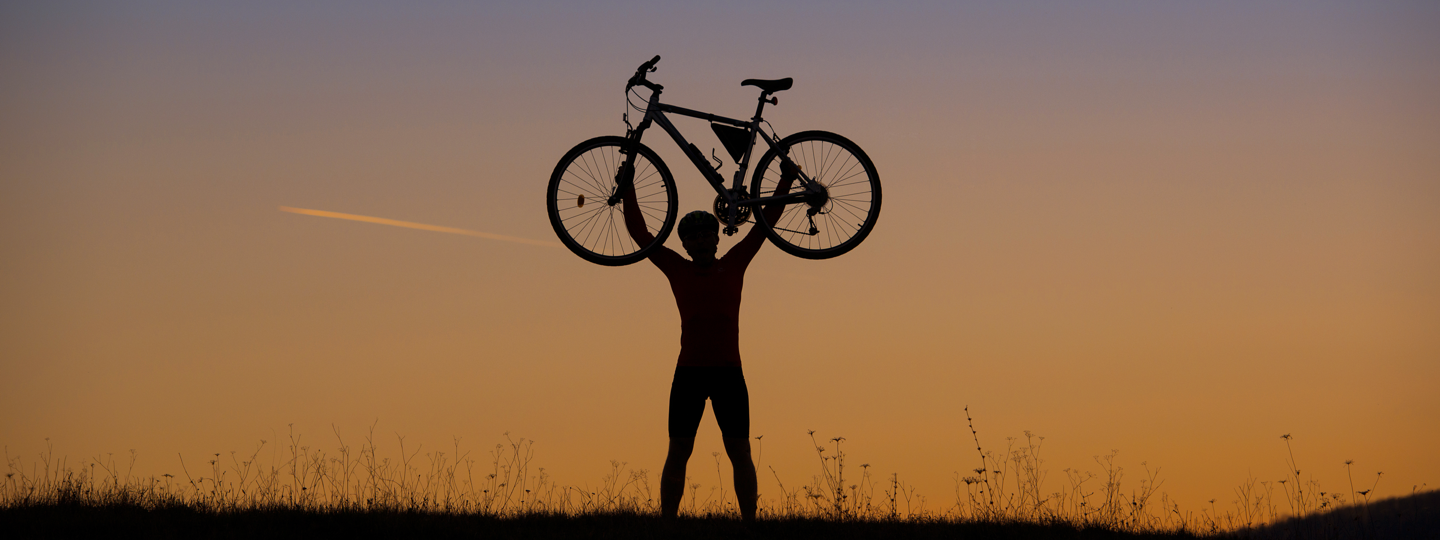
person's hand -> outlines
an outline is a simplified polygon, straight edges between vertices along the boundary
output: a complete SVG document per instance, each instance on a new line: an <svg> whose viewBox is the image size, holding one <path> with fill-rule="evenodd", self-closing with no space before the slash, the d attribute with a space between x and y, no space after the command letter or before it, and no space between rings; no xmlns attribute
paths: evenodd
<svg viewBox="0 0 1440 540"><path fill-rule="evenodd" d="M626 164L622 164L620 169L617 174L616 179L616 183L619 191L622 195L627 195L633 190L633 166Z"/></svg>
<svg viewBox="0 0 1440 540"><path fill-rule="evenodd" d="M779 195L789 193L794 182L799 177L800 167L792 162L781 160L781 176L777 184L774 195Z"/></svg>
<svg viewBox="0 0 1440 540"><path fill-rule="evenodd" d="M782 161L781 164L782 179L788 179L792 180L799 176L799 167L791 162L786 161Z"/></svg>

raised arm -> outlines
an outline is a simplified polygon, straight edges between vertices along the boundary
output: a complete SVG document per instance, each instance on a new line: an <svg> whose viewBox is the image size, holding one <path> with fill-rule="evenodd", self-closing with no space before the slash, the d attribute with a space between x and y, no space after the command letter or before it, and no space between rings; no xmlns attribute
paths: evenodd
<svg viewBox="0 0 1440 540"><path fill-rule="evenodd" d="M626 228L633 240L639 245L644 246L654 242L655 238L648 230L642 213L642 209L638 203L633 181L633 174L628 186L622 187L622 206ZM652 250L647 258L664 272L668 273L684 260L681 256L663 245L659 245Z"/></svg>
<svg viewBox="0 0 1440 540"><path fill-rule="evenodd" d="M654 236L650 234L642 216L642 210L638 204L637 197L635 192L632 172L628 175L630 179L626 186L622 186L622 205L625 223L627 230L634 241L641 246L648 245L654 241Z"/></svg>
<svg viewBox="0 0 1440 540"><path fill-rule="evenodd" d="M752 227L743 239L727 254L725 258L730 259L733 255L748 260L754 256L763 244L766 235L759 225ZM798 171L789 164L782 161L782 173L773 195L782 195L788 193L793 182L798 176ZM783 213L785 204L770 204L763 208L764 215L766 222L774 226ZM758 197L762 194L754 194Z"/></svg>
<svg viewBox="0 0 1440 540"><path fill-rule="evenodd" d="M781 167L782 171L781 177L773 194L775 196L787 194L793 182L798 176L798 170L789 162L782 161ZM773 226L783 213L784 205L780 204L770 204L765 207L763 211L767 222Z"/></svg>

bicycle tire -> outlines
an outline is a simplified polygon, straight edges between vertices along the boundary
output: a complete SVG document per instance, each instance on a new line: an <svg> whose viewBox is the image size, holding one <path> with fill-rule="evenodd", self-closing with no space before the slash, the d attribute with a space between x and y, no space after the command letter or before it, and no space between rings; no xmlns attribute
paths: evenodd
<svg viewBox="0 0 1440 540"><path fill-rule="evenodd" d="M775 223L769 223L762 211L754 211L756 226L763 226L770 241L785 252L807 259L827 259L849 252L861 243L873 229L880 213L882 194L878 173L868 156L860 147L845 137L825 131L805 131L785 137L757 162L750 191L756 198L774 195L781 172L777 149L788 149L790 157L812 181L816 181L826 188L827 197L818 206L802 202L789 204ZM814 215L807 215L811 208L817 209ZM817 231L812 234L810 228L812 223Z"/></svg>
<svg viewBox="0 0 1440 540"><path fill-rule="evenodd" d="M622 202L610 205L606 202L616 189L616 175L625 158L620 151L627 143L627 138L616 136L603 136L590 139L575 146L561 158L551 175L547 190L547 211L552 227L563 244L578 256L590 262L607 266L623 266L643 260L655 246L662 245L674 226L678 209L677 193L672 173L654 151L640 143L636 157L634 182L637 199L648 229L656 238L649 245L641 246L626 232Z"/></svg>

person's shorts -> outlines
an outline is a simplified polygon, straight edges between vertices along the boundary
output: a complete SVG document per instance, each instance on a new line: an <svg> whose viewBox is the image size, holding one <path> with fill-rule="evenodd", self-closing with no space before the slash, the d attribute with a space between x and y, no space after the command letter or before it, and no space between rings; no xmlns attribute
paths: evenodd
<svg viewBox="0 0 1440 540"><path fill-rule="evenodd" d="M695 438L704 411L706 399L710 400L723 437L735 437L748 438L749 424L748 390L740 367L715 366L677 366L670 395L668 429L670 437Z"/></svg>

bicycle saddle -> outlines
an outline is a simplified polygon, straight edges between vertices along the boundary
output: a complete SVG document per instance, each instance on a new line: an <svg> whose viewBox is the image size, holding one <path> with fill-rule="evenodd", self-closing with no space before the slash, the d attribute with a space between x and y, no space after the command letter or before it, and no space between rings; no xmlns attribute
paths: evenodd
<svg viewBox="0 0 1440 540"><path fill-rule="evenodd" d="M742 86L755 86L768 93L773 93L789 89L793 84L793 78L784 78L775 80L747 79L742 82Z"/></svg>

